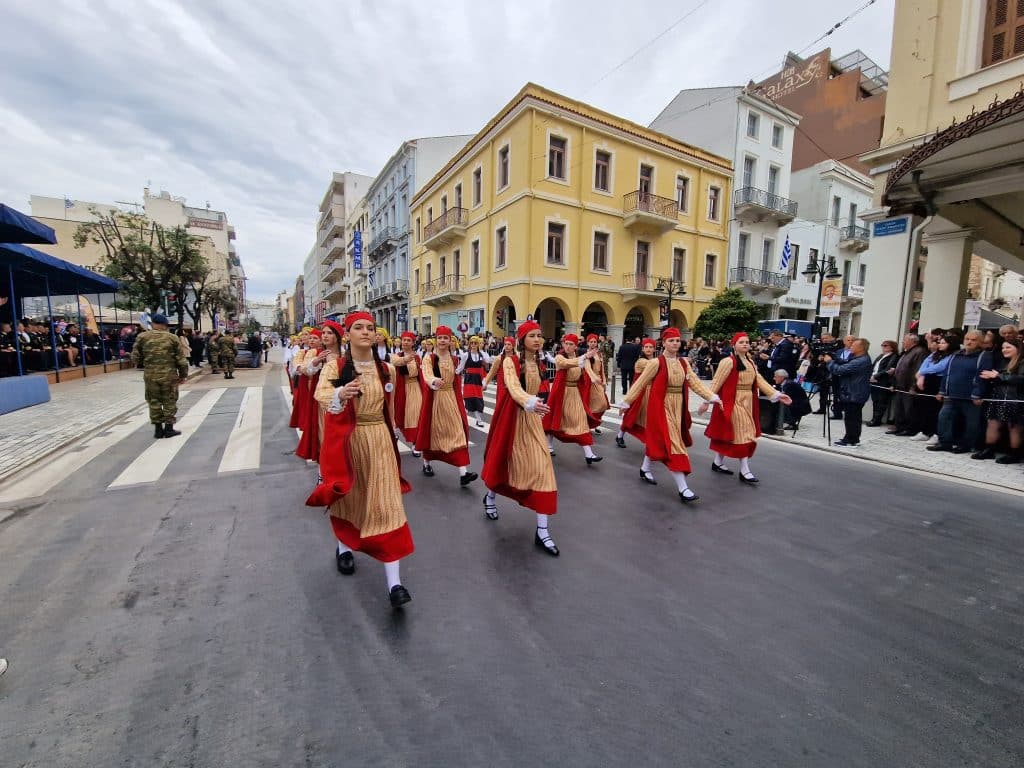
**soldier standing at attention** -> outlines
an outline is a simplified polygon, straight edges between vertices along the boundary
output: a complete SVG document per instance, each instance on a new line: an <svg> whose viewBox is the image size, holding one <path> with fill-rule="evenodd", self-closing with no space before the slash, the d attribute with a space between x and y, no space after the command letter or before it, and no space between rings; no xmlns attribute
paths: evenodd
<svg viewBox="0 0 1024 768"><path fill-rule="evenodd" d="M224 379L234 379L233 375L235 364L236 349L233 334L225 333L220 335L217 348L219 357L219 367L225 371Z"/></svg>
<svg viewBox="0 0 1024 768"><path fill-rule="evenodd" d="M178 385L188 376L188 361L177 338L167 330L167 317L158 312L151 317L153 329L142 333L136 338L131 355L133 365L144 368L145 398L149 406L150 418L155 427L154 438L171 437L182 434L173 428L177 411Z"/></svg>

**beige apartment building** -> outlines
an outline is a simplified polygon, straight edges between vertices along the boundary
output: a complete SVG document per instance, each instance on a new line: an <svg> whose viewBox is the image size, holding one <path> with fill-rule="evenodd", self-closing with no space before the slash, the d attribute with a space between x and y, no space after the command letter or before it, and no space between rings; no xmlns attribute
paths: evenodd
<svg viewBox="0 0 1024 768"><path fill-rule="evenodd" d="M918 313L921 328L962 326L972 253L1017 274L1024 270L1024 3L993 0L903 0L896 4L888 96L880 148L861 157L875 178L875 208L860 215L872 228L861 333L875 342L898 336ZM920 307L914 305L914 288L921 284Z"/></svg>

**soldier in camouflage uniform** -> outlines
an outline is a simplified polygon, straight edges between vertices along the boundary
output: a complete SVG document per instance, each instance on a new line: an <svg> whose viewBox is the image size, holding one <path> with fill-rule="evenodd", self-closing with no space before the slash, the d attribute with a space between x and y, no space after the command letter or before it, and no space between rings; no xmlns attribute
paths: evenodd
<svg viewBox="0 0 1024 768"><path fill-rule="evenodd" d="M219 367L225 371L224 379L234 379L233 375L235 364L236 348L234 338L231 334L225 333L220 336L218 343Z"/></svg>
<svg viewBox="0 0 1024 768"><path fill-rule="evenodd" d="M144 369L145 398L149 406L150 418L155 427L154 438L170 437L182 434L173 428L177 411L178 384L188 376L188 361L177 338L167 330L167 318L158 312L151 317L153 329L142 333L136 338L131 355L133 364Z"/></svg>

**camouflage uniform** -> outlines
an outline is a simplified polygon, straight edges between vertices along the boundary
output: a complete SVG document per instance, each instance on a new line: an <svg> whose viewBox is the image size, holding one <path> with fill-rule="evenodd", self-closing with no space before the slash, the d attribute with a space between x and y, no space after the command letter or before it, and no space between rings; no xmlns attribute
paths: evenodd
<svg viewBox="0 0 1024 768"><path fill-rule="evenodd" d="M219 361L219 367L225 371L227 376L233 376L235 365L236 348L234 338L228 334L222 334L218 340L217 349Z"/></svg>
<svg viewBox="0 0 1024 768"><path fill-rule="evenodd" d="M178 391L177 381L188 376L188 361L177 338L168 331L150 330L142 333L136 339L130 356L134 365L144 367L145 398L149 406L150 418L153 424L173 424L176 420Z"/></svg>

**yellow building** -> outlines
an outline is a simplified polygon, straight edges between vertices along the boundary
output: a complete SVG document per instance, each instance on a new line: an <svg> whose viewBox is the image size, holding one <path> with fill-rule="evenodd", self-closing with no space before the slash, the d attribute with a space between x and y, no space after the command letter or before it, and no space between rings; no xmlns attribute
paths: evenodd
<svg viewBox="0 0 1024 768"><path fill-rule="evenodd" d="M424 334L441 324L505 333L532 314L549 338L569 332L605 332L615 340L652 333L661 326L658 302L665 301L667 284L686 293L672 296L670 324L685 330L726 283L731 165L730 161L529 83L417 193L411 203L412 252L409 271L413 327Z"/></svg>

